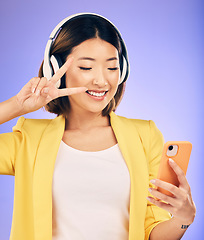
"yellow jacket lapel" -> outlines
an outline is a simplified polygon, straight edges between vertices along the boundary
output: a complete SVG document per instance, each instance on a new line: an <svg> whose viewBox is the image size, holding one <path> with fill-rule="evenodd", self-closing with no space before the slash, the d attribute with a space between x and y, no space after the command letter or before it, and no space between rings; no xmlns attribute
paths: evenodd
<svg viewBox="0 0 204 240"><path fill-rule="evenodd" d="M51 121L45 130L42 136L37 153L34 172L33 181L34 215L35 232L36 234L35 239L43 240L46 239L52 239L52 180L55 162L57 155L59 147L64 131L65 121L63 117L59 116Z"/></svg>
<svg viewBox="0 0 204 240"><path fill-rule="evenodd" d="M117 116L113 111L110 115L111 124L119 145L119 147L129 170L131 186L130 199L129 239L137 239L134 237L144 237L142 229L144 229L145 210L146 208L147 202L146 198L148 194L148 168L146 159L140 137L135 124L134 125L135 120ZM137 235L141 232L141 236Z"/></svg>

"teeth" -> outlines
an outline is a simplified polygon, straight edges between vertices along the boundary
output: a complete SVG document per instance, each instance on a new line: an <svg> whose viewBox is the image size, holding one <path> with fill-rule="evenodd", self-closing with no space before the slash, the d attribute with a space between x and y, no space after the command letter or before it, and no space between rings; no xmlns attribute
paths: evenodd
<svg viewBox="0 0 204 240"><path fill-rule="evenodd" d="M91 91L86 91L91 95L99 97L104 96L106 92L98 93Z"/></svg>

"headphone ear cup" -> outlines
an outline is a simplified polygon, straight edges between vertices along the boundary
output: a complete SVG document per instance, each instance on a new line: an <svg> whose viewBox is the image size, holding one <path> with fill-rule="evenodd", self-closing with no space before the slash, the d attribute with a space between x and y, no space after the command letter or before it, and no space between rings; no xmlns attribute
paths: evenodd
<svg viewBox="0 0 204 240"><path fill-rule="evenodd" d="M128 72L128 67L127 62L124 56L122 54L123 66L123 67L121 75L120 80L118 84L118 85L122 83L125 79Z"/></svg>
<svg viewBox="0 0 204 240"><path fill-rule="evenodd" d="M53 71L53 75L57 72L62 65L63 65L60 57L58 56L60 55L54 54L56 55L52 55L50 58L50 60L52 67ZM59 88L61 84L61 80L60 78L56 84L56 87Z"/></svg>

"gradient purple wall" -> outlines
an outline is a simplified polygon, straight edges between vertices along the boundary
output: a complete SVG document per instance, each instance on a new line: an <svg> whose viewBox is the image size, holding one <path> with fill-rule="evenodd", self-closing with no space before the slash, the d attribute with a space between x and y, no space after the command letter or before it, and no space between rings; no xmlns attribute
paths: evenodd
<svg viewBox="0 0 204 240"><path fill-rule="evenodd" d="M204 18L203 14L204 4L202 0L177 0L165 1L161 0L137 1L125 1L105 0L101 1L81 0L69 1L65 0L51 1L19 1L9 0L0 2L0 16L1 36L0 53L1 79L0 102L4 101L17 93L29 79L37 75L38 69L43 58L44 49L49 35L54 27L64 18L72 14L80 12L93 12L103 15L112 21L119 29L126 43L128 49L131 71L124 98L116 113L129 117L154 120L164 136L166 141L171 140L187 140L193 142L193 149L187 176L197 208L197 215L194 223L188 230L183 238L185 240L194 239L199 240L203 239L204 233L203 227L204 209L202 202L204 196L202 192L203 170L203 163L202 154L204 129L202 124L204 115L203 107L204 45ZM14 176L0 176L0 240L9 239L12 217L13 206ZM31 118L54 118L54 115L39 110L39 111L24 116ZM18 119L14 119L0 126L0 133L11 131Z"/></svg>

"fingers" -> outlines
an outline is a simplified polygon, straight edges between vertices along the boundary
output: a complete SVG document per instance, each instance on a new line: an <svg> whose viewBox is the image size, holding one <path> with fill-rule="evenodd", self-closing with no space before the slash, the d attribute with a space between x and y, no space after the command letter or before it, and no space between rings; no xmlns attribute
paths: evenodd
<svg viewBox="0 0 204 240"><path fill-rule="evenodd" d="M149 196L147 198L148 202L149 201L155 205L166 210L171 213L172 212L173 206L170 205L170 204L159 201Z"/></svg>
<svg viewBox="0 0 204 240"><path fill-rule="evenodd" d="M58 96L60 97L70 95L84 92L88 90L88 88L84 87L77 87L75 88L67 88L59 89L58 92Z"/></svg>
<svg viewBox="0 0 204 240"><path fill-rule="evenodd" d="M30 80L31 86L31 92L34 93L40 81L40 78L39 77L35 77Z"/></svg>
<svg viewBox="0 0 204 240"><path fill-rule="evenodd" d="M48 78L42 77L39 81L35 81L39 83L34 85L36 86L32 86L34 87L32 90L33 94L34 92L36 96L39 96L41 91L46 85L48 80L46 79Z"/></svg>
<svg viewBox="0 0 204 240"><path fill-rule="evenodd" d="M57 82L66 72L73 61L73 57L71 58L69 58L61 68L54 74L50 80L51 81L55 83L57 83Z"/></svg>
<svg viewBox="0 0 204 240"><path fill-rule="evenodd" d="M156 179L149 181L152 182L155 186L160 187L170 192L174 195L178 195L179 193L179 188L170 183L163 181L159 179Z"/></svg>
<svg viewBox="0 0 204 240"><path fill-rule="evenodd" d="M156 198L166 202L173 206L176 206L177 204L177 199L181 197L182 197L183 193L180 189L172 184L169 183L158 179L157 179L149 181L151 182L156 186L166 190L172 193L175 196L169 196L165 194L154 188L149 188L149 192Z"/></svg>
<svg viewBox="0 0 204 240"><path fill-rule="evenodd" d="M169 159L169 164L176 174L179 182L180 184L179 186L184 189L188 191L190 190L190 187L187 181L185 174L181 168L171 159Z"/></svg>

